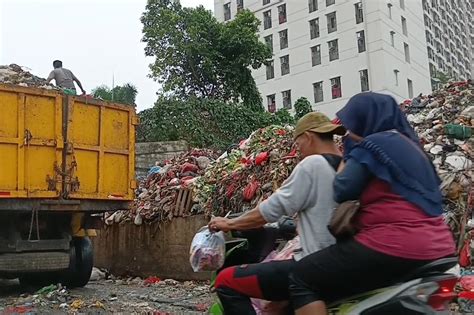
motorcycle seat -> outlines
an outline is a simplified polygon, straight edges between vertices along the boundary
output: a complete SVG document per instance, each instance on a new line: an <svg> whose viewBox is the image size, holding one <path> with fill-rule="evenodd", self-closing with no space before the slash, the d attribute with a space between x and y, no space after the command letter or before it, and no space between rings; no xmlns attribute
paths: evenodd
<svg viewBox="0 0 474 315"><path fill-rule="evenodd" d="M406 282L414 279L427 277L432 275L441 273L445 272L455 266L458 262L458 257L448 257L446 258L439 259L422 266L416 269L412 272L406 276L402 278L399 282Z"/></svg>

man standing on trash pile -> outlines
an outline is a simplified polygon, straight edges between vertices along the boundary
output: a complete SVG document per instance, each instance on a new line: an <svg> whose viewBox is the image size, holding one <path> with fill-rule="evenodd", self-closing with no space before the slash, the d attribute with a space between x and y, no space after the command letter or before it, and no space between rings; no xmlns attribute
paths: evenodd
<svg viewBox="0 0 474 315"><path fill-rule="evenodd" d="M54 78L57 86L63 89L66 94L77 95L74 83L75 81L81 90L83 95L87 93L83 88L81 83L77 77L68 69L62 67L62 61L56 59L53 63L54 70L50 73L47 79L47 83L50 83Z"/></svg>
<svg viewBox="0 0 474 315"><path fill-rule="evenodd" d="M271 301L285 301L289 299L289 284L288 277L291 270L296 261L312 253L334 244L335 240L327 228L332 212L336 205L333 199L333 179L343 156L333 140L334 134L343 135L345 131L344 127L332 123L329 118L321 113L312 112L299 119L294 132L294 138L300 154L303 159L295 168L290 176L276 192L254 209L235 219L231 219L220 217L213 218L209 224L209 228L214 231L247 230L261 227L267 223L277 222L283 216L298 216L298 232L301 242L301 249L294 253L294 259L225 268L217 277L215 287L226 315L237 314L255 314L250 298L258 298Z"/></svg>

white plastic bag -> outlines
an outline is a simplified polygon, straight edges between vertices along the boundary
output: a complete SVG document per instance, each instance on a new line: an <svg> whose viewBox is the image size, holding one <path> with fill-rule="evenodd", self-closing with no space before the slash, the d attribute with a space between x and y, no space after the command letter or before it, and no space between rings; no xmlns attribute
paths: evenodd
<svg viewBox="0 0 474 315"><path fill-rule="evenodd" d="M213 271L217 270L223 266L225 258L225 241L223 232L211 233L207 227L203 227L195 235L191 244L190 251L190 263L194 272L207 271Z"/></svg>

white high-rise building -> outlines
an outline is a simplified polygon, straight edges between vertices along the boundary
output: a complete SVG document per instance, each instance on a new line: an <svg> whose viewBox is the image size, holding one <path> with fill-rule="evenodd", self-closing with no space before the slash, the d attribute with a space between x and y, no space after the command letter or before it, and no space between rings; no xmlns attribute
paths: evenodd
<svg viewBox="0 0 474 315"><path fill-rule="evenodd" d="M215 0L215 16L222 21L232 20L241 8L249 9L261 20L260 33L261 39L272 48L273 60L271 64L254 71L254 77L265 103L271 111L284 107L291 108L298 97L305 97L313 104L313 108L332 116L345 104L350 97L362 91L373 91L391 94L399 101L413 97L420 93L431 93L429 65L422 2L417 0Z"/></svg>
<svg viewBox="0 0 474 315"><path fill-rule="evenodd" d="M424 19L430 73L433 79L441 72L456 80L464 80L472 78L474 62L474 0L423 0ZM432 81L436 85L436 78Z"/></svg>

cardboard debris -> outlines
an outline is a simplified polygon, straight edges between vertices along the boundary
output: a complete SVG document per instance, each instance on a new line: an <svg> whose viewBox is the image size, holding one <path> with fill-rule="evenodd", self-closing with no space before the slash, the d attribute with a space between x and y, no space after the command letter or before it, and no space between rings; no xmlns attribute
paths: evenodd
<svg viewBox="0 0 474 315"><path fill-rule="evenodd" d="M106 215L106 223L109 224L125 222L132 222L136 225L153 222L170 220L174 217L181 217L190 215L192 203L191 188L198 177L204 174L206 167L219 156L215 151L202 149L193 149L171 160L159 163L150 170L148 177L141 182L139 187L136 192L137 196L134 207L131 211L119 211Z"/></svg>

